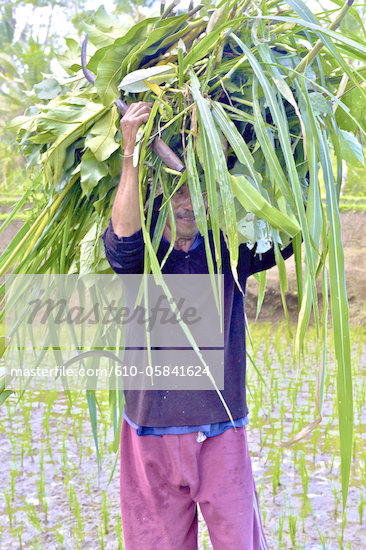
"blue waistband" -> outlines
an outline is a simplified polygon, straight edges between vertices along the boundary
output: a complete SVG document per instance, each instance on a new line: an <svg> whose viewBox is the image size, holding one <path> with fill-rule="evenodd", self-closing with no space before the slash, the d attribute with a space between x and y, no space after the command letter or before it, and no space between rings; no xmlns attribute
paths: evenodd
<svg viewBox="0 0 366 550"><path fill-rule="evenodd" d="M180 426L158 427L154 427L140 426L130 420L124 410L123 415L124 419L137 431L137 435L151 435L160 436L168 434L181 434L195 432L201 432L208 437L216 436L233 427L233 423L231 421L227 421L210 424L191 426ZM234 420L234 427L245 427L249 422L248 416Z"/></svg>

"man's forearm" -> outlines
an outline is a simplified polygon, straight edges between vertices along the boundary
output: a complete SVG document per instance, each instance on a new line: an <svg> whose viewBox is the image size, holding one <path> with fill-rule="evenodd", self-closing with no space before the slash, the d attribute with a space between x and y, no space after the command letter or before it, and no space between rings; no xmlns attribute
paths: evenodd
<svg viewBox="0 0 366 550"><path fill-rule="evenodd" d="M121 178L113 206L111 219L114 233L119 237L129 237L141 229L141 222L139 202L139 194L138 167L133 167L133 156L136 140L137 132L141 125L148 121L151 110L151 103L141 102L130 104L120 123L124 146L124 157Z"/></svg>
<svg viewBox="0 0 366 550"><path fill-rule="evenodd" d="M124 158L122 172L120 182L114 202L112 212L112 224L114 233L119 237L129 237L138 231L141 227L141 222L139 202L138 173L138 167L133 167L133 158L129 156Z"/></svg>

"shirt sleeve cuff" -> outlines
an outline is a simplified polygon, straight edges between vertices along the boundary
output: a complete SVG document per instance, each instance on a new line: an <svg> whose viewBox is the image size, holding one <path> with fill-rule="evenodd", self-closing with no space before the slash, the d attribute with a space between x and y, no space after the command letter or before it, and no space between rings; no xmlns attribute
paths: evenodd
<svg viewBox="0 0 366 550"><path fill-rule="evenodd" d="M140 249L143 244L143 236L142 229L140 229L132 235L127 237L118 237L115 233L113 229L112 223L110 218L109 224L107 228L103 234L103 239L106 246L113 250L117 250L122 247L124 251L129 252L133 252Z"/></svg>

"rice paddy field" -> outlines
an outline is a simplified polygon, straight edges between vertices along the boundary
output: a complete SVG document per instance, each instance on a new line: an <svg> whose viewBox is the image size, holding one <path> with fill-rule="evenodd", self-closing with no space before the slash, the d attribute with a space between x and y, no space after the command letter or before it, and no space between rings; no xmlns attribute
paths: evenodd
<svg viewBox="0 0 366 550"><path fill-rule="evenodd" d="M45 81L18 84L26 54L18 54L10 30L4 79L5 95L16 98L7 115L29 165L13 162L5 143L4 185L0 185L0 280L9 272L27 274L103 273L108 267L100 237L110 215L123 160L121 136L125 153L130 145L119 119L131 102L152 100L152 109L133 152L138 158L139 206L149 186L151 198L162 189L168 198L181 183L188 183L198 230L207 239L211 227L217 264L221 229L226 237L234 278L238 255L238 242L258 242L267 246L265 232L255 227L253 214L271 226L272 241L285 244L294 238L296 263L284 268L275 245L280 288L267 287L267 320L250 327L252 346L248 346L249 444L266 534L271 549L325 550L366 548L366 406L366 304L364 232L366 221L365 183L362 150L365 131L364 92L365 26L355 3L335 1L336 8L315 13L301 0L258 4L245 0L216 3L208 0L185 11L162 0L158 17L142 17L137 23L108 15L103 6L77 28L85 35L81 52L73 39L58 60L71 78L41 70ZM119 457L113 450L115 438L107 393L98 392L98 444L95 448L95 417L90 421L88 404L95 407L95 395L31 392L21 397L12 394L0 408L0 549L94 550L124 549L119 500ZM282 445L320 417L316 405L316 379L323 356L322 342L312 329L299 332L303 358L300 366L295 356L293 336L276 314L276 303L285 295L293 307L284 312L289 321L298 316L298 304L302 301L301 318L306 321L330 300L336 336L333 343L329 335L321 424L294 445ZM169 214L172 235L176 234L172 204L164 198L151 245L149 239L154 201L150 199L142 229L146 242L145 272L153 271L159 285L164 282L154 252ZM351 474L347 506L342 510L340 451L343 459L343 499L351 450ZM199 550L212 548L204 521L200 521ZM354 427L350 421L351 369L353 373ZM178 153L183 148L181 159L161 151L162 141ZM337 401L335 349L340 366L339 397ZM352 319L352 359L349 352L348 324ZM351 244L343 259L343 241L346 234ZM287 289L287 267L296 286ZM259 297L263 298L264 277L260 277ZM29 104L33 106L22 116L13 117ZM339 447L338 417L343 435ZM214 274L213 262L208 258L209 273ZM201 192L206 191L208 214ZM128 212L122 205L118 215Z"/></svg>
<svg viewBox="0 0 366 550"><path fill-rule="evenodd" d="M355 423L351 480L346 512L342 515L338 438L336 415L336 373L330 338L325 385L323 420L307 439L285 449L279 446L316 418L315 400L316 370L322 356L322 348L311 329L306 340L303 364L298 372L290 335L284 324L261 323L250 327L253 346L247 348L261 374L248 364L250 422L248 433L253 466L269 547L275 549L333 550L338 549L366 549L366 335L362 327L352 329ZM113 436L106 395L99 394L101 409L98 419L98 432L102 465L99 473L85 394L73 394L74 402L70 411L65 395L59 393L32 393L17 403L16 395L11 396L0 409L0 476L2 497L0 501L0 549L64 549L124 549L119 506L119 460L110 448ZM212 548L203 520L200 524L200 550Z"/></svg>

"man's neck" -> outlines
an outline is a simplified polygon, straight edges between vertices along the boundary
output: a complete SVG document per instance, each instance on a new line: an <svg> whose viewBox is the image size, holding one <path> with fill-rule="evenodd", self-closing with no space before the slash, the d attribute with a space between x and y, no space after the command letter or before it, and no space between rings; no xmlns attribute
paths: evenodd
<svg viewBox="0 0 366 550"><path fill-rule="evenodd" d="M180 237L176 237L174 244L174 249L178 250L182 250L187 253L190 249L192 245L195 240L196 236L193 236L195 237L189 239ZM165 226L163 233L163 235L168 242L171 242L171 232L170 228L166 227Z"/></svg>

